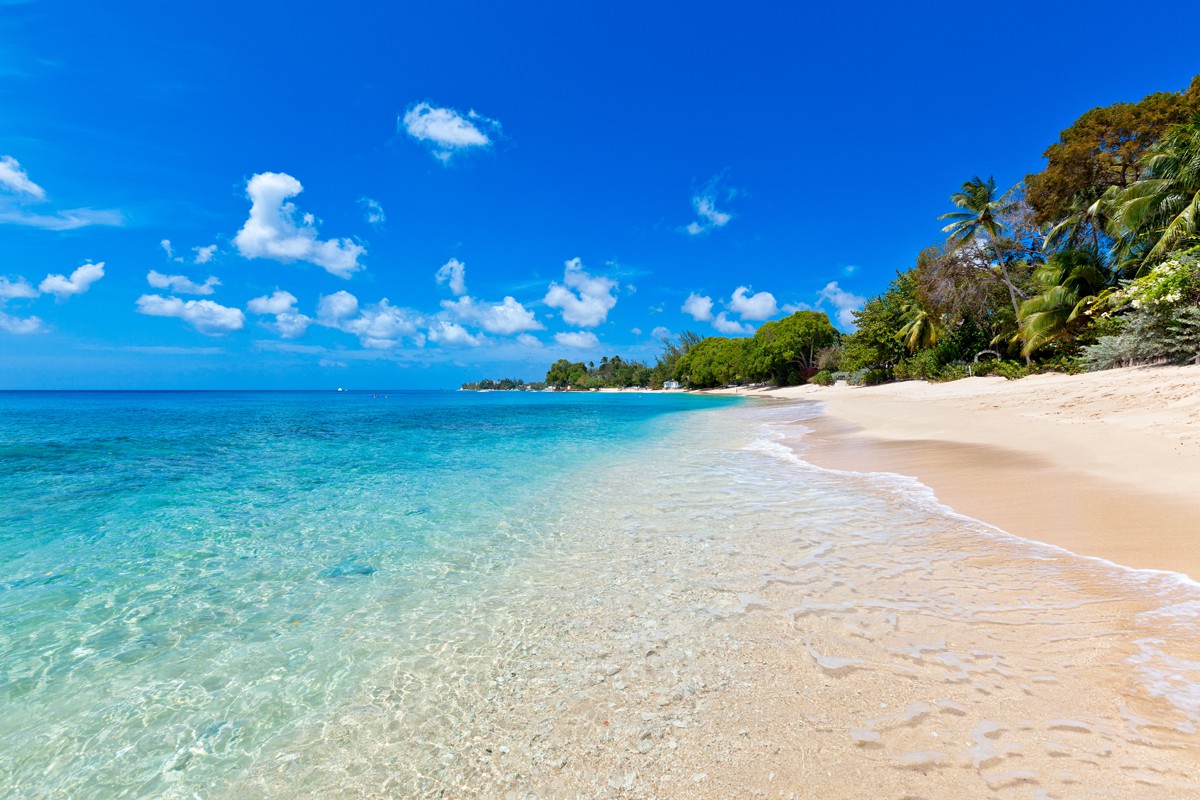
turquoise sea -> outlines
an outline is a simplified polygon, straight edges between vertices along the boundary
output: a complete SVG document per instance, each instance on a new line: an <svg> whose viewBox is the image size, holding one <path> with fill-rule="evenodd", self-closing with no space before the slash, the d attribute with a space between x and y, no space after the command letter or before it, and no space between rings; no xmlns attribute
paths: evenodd
<svg viewBox="0 0 1200 800"><path fill-rule="evenodd" d="M389 392L0 393L0 796L17 798L706 797L779 796L781 788L824 787L820 796L931 797L1197 796L1197 728L1200 724L1200 590L1179 575L1131 571L1016 538L948 512L915 480L820 470L803 462L804 421L820 407L676 394ZM837 794L851 772L857 794Z"/></svg>
<svg viewBox="0 0 1200 800"><path fill-rule="evenodd" d="M176 783L208 788L306 719L332 709L358 689L386 649L402 644L447 598L462 597L548 534L543 519L573 474L667 434L678 413L730 402L689 396L525 393L430 392L357 393L88 392L0 394L0 702L0 776L20 797L155 796Z"/></svg>

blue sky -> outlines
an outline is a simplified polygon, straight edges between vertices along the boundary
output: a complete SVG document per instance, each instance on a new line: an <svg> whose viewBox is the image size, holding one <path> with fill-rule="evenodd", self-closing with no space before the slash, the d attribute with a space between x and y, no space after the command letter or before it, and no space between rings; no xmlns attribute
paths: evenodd
<svg viewBox="0 0 1200 800"><path fill-rule="evenodd" d="M1128 4L1055 4L905 8L860 3L808 9L798 4L520 4L89 3L44 1L0 6L0 388L435 388L479 377L540 377L556 357L586 360L613 353L652 360L663 332L736 333L803 306L825 309L837 322L937 238L948 195L975 173L1009 186L1042 165L1040 154L1071 121L1090 107L1185 87L1200 67L1189 26L1155 26L1153 45L1113 38L1130 14Z"/></svg>

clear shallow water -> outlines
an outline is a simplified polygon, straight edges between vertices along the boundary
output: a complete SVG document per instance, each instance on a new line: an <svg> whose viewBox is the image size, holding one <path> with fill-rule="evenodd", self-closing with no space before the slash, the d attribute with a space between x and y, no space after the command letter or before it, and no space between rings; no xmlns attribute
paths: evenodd
<svg viewBox="0 0 1200 800"><path fill-rule="evenodd" d="M785 789L831 797L1196 797L1200 593L1174 576L1133 572L1010 537L944 511L915 481L815 470L791 449L812 406L737 405L691 396L416 395L377 401L332 395L234 395L2 396L3 467L14 476L3 490L0 775L19 797L280 797L599 796L734 797Z"/></svg>
<svg viewBox="0 0 1200 800"><path fill-rule="evenodd" d="M378 398L356 393L0 393L0 708L0 779L20 796L152 796L214 787L295 726L326 714L359 689L382 657L404 644L443 607L450 608L549 534L538 515L574 474L663 435L677 413L729 402L684 396L428 393L404 392Z"/></svg>

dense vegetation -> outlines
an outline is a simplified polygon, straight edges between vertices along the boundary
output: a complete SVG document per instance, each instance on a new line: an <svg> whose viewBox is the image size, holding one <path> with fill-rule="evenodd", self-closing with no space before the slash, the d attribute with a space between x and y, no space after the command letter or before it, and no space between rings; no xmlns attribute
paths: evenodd
<svg viewBox="0 0 1200 800"><path fill-rule="evenodd" d="M1200 79L1198 75L1184 92L1158 92L1137 101L1088 110L1043 153L1048 166L1007 191L999 191L993 179L971 178L948 198L955 209L941 216L945 238L917 254L913 263L855 314L857 331L841 336L824 313L804 310L761 326L751 338L700 337L690 332L665 340L655 365L613 357L585 364L561 359L551 366L544 384L561 389L657 387L672 379L692 389L760 381L783 385L810 382L830 384L841 376L856 384L909 379L946 380L994 373L1012 378L1038 371L1096 369L1137 364L1200 361Z"/></svg>
<svg viewBox="0 0 1200 800"><path fill-rule="evenodd" d="M544 389L546 385L541 382L526 383L523 379L504 378L499 380L484 379L479 381L463 383L460 389L472 391L539 391Z"/></svg>

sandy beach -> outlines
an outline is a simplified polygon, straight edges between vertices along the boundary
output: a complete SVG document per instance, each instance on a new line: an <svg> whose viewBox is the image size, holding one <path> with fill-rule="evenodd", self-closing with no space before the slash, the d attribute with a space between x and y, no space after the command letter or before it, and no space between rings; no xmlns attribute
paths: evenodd
<svg viewBox="0 0 1200 800"><path fill-rule="evenodd" d="M1200 578L1200 500L1194 491L1200 471L1200 366L1133 368L1070 376L1050 373L1014 381L989 376L939 384L905 382L874 387L808 386L738 392L749 395L821 402L825 413L820 419L804 421L793 444L803 449L805 458L820 466L862 472L883 471L912 476L931 487L944 504L1009 532L1131 567L1176 571Z"/></svg>

